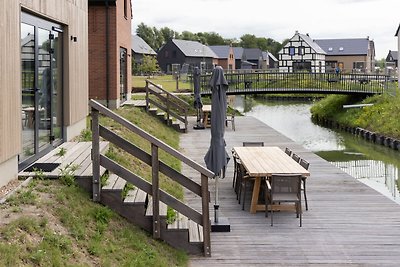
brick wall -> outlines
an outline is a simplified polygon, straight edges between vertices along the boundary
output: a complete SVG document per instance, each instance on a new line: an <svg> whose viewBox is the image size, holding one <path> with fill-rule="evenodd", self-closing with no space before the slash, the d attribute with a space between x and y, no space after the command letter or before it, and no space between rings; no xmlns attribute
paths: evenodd
<svg viewBox="0 0 400 267"><path fill-rule="evenodd" d="M109 100L117 104L120 96L119 81L120 83L120 47L126 48L128 56L127 85L131 89L131 40L131 12L130 1L126 1L127 5L127 17L125 17L124 10L124 1L116 1L117 5L109 7L109 42L108 46L109 70L108 80L109 86ZM106 6L89 6L89 98L91 98L103 101L107 99L107 73L106 60L107 56L106 49Z"/></svg>

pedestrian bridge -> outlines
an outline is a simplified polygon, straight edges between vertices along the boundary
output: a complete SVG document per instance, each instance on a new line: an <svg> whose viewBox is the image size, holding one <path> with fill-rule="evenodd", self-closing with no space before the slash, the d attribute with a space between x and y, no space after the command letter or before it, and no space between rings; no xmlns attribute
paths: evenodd
<svg viewBox="0 0 400 267"><path fill-rule="evenodd" d="M267 72L250 72L242 73L226 73L225 76L229 84L228 95L259 94L323 94L355 94L366 95L381 94L387 91L395 84L388 75L355 74L318 73L289 73ZM209 85L211 74L200 75L200 87L201 95L211 95L211 89Z"/></svg>

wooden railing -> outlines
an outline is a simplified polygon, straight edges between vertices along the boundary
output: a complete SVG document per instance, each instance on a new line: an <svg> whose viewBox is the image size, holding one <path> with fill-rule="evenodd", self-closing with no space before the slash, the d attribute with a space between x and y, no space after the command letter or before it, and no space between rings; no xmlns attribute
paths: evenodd
<svg viewBox="0 0 400 267"><path fill-rule="evenodd" d="M317 73L293 73L263 72L260 71L256 72L226 73L225 76L229 84L227 94L246 94L269 93L300 93L357 94L379 94L383 93L387 90L390 77L386 75L356 74ZM207 95L212 94L208 83L211 77L211 73L206 75L201 75L201 95Z"/></svg>
<svg viewBox="0 0 400 267"><path fill-rule="evenodd" d="M100 201L101 196L100 183L100 166L104 167L152 196L153 214L153 238L160 238L160 225L159 200L187 217L203 227L204 256L211 256L209 205L210 198L208 187L208 179L214 177L214 173L205 168L187 157L167 144L144 131L130 122L94 100L90 100L92 123L93 190L93 201ZM99 147L99 141L100 137L105 139L152 167L152 179L151 183L138 176L114 161L105 156L100 154ZM201 197L202 209L201 213L182 202L159 188L159 173L161 172L184 187ZM125 127L130 131L136 134L151 144L151 155L127 140L119 136L114 132L99 124L99 113L109 118ZM198 184L158 159L160 149L179 160L198 172L201 177L201 185Z"/></svg>
<svg viewBox="0 0 400 267"><path fill-rule="evenodd" d="M146 110L149 111L150 106L153 105L166 113L166 119L169 126L171 123L173 118L184 123L185 127L185 132L187 132L188 124L188 119L187 119L189 107L190 107L188 103L177 97L149 80L146 80Z"/></svg>

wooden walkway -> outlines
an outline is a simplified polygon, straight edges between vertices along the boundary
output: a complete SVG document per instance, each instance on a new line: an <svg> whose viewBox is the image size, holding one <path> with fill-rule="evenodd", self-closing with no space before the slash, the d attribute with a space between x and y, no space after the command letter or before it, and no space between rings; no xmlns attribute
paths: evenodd
<svg viewBox="0 0 400 267"><path fill-rule="evenodd" d="M77 178L92 178L92 167L91 152L92 142L66 142L64 143L36 161L37 166L40 166L40 164L55 164L54 170L47 171L43 171L43 175L48 178L58 178L66 168L72 167L77 169L74 172L74 176ZM38 174L33 171L22 171L17 175L21 177L34 176ZM108 149L109 143L107 142L100 142L100 150L102 153ZM104 173L105 169L101 166L101 173ZM60 153L61 150L65 153Z"/></svg>
<svg viewBox="0 0 400 267"><path fill-rule="evenodd" d="M400 266L400 206L332 165L254 118L248 117L236 117L236 132L227 127L225 135L227 145L226 149L229 155L233 146L241 146L243 141L262 141L268 146L288 147L310 162L310 171L311 175L307 181L307 193L309 210L303 212L303 227L299 227L298 220L293 212L281 212L274 214L274 227L270 227L270 218L265 218L264 212L249 214L249 199L244 212L237 201L236 196L232 188L233 160L228 163L227 177L219 184L221 216L228 218L231 226L231 233L212 233L211 240L212 258L198 256L190 258L190 266L310 266ZM192 130L196 120L192 119L188 133L181 136L181 146L183 153L205 166L203 158L208 149L210 141L210 129L200 130ZM199 182L200 178L189 172L189 168L183 167L184 174ZM187 193L186 198L193 207L200 201ZM210 181L210 191L214 190L213 181ZM214 195L212 191L211 209L214 202Z"/></svg>

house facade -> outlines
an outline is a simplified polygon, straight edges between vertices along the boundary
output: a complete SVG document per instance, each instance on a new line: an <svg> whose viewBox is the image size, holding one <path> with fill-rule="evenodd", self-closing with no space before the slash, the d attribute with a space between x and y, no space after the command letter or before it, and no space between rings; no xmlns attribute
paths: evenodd
<svg viewBox="0 0 400 267"><path fill-rule="evenodd" d="M386 67L390 67L394 69L398 67L398 51L395 51L389 50L388 54L385 60Z"/></svg>
<svg viewBox="0 0 400 267"><path fill-rule="evenodd" d="M207 46L195 41L191 41L175 39L172 39L162 46L158 52L157 57L158 62L160 67L163 72L168 73L172 73L173 69L173 65L180 69L184 64L188 65L190 70L195 68L193 67L198 67L202 70L211 70L218 62L217 57L213 51Z"/></svg>
<svg viewBox="0 0 400 267"><path fill-rule="evenodd" d="M95 99L104 105L112 109L117 108L131 96L131 66L131 22L132 18L131 1L125 0L121 1L111 0L88 0L89 7L88 12L89 17L88 21L89 49L89 98Z"/></svg>
<svg viewBox="0 0 400 267"><path fill-rule="evenodd" d="M326 52L315 42L310 38L308 34L304 35L296 31L295 35L291 38L287 44L282 48L278 55L279 63L279 71L282 72L303 72L303 71L315 73L325 73L325 58Z"/></svg>
<svg viewBox="0 0 400 267"><path fill-rule="evenodd" d="M337 66L342 73L370 73L374 71L375 63L375 47L374 42L368 38L331 39L318 39L314 41L326 52L326 72L334 72Z"/></svg>
<svg viewBox="0 0 400 267"><path fill-rule="evenodd" d="M0 118L0 186L4 185L13 179L17 178L18 171L32 163L62 142L67 141L80 134L81 130L86 129L86 117L88 113L88 19L88 0L57 0L16 0L14 1L2 1L1 8L3 14L0 18L0 32L2 37L0 41L0 70L1 74L0 85Z"/></svg>
<svg viewBox="0 0 400 267"><path fill-rule="evenodd" d="M224 45L217 45L215 46L209 46L209 47L215 54L217 58L217 65L221 66L223 69L228 70L234 70L236 69L235 62L234 51L232 46Z"/></svg>

